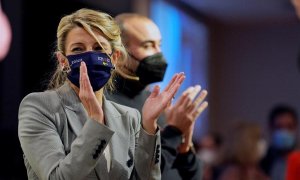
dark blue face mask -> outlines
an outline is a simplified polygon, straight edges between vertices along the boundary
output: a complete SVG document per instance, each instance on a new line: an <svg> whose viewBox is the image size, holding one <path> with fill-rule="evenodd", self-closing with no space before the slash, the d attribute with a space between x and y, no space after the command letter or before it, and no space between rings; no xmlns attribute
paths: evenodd
<svg viewBox="0 0 300 180"><path fill-rule="evenodd" d="M111 70L114 69L114 65L113 65L109 56L105 53L97 52L93 51L90 51L82 53L79 54L66 56L69 62L70 67L71 71L68 74L68 79L75 85L79 88L80 88L79 80L80 78L80 64L82 60L86 63L88 75L93 91L97 91L101 89L107 83L111 76Z"/></svg>

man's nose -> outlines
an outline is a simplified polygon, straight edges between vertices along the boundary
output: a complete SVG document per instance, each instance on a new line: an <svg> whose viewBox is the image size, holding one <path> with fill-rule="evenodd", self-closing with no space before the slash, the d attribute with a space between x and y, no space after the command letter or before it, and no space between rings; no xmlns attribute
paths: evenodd
<svg viewBox="0 0 300 180"><path fill-rule="evenodd" d="M155 47L155 51L156 53L160 53L161 52L161 48L159 44L156 44Z"/></svg>

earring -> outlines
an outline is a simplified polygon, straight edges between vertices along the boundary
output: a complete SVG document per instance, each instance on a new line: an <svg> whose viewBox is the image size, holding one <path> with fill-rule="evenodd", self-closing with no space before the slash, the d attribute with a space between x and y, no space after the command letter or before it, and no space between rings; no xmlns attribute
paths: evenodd
<svg viewBox="0 0 300 180"><path fill-rule="evenodd" d="M69 66L61 66L61 71L65 73L69 73L71 70Z"/></svg>

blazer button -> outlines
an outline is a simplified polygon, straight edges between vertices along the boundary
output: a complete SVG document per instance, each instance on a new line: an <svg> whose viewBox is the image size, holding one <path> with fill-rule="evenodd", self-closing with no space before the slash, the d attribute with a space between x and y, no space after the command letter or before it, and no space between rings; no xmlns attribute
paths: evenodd
<svg viewBox="0 0 300 180"><path fill-rule="evenodd" d="M159 157L159 154L156 154L156 157L154 158L159 159L160 155Z"/></svg>
<svg viewBox="0 0 300 180"><path fill-rule="evenodd" d="M100 152L103 148L103 145L101 144L99 145L98 146L98 150L100 150Z"/></svg>
<svg viewBox="0 0 300 180"><path fill-rule="evenodd" d="M99 155L99 154L101 151L101 149L97 149L95 153L95 154Z"/></svg>
<svg viewBox="0 0 300 180"><path fill-rule="evenodd" d="M98 154L94 154L93 157L93 159L97 159L98 158Z"/></svg>
<svg viewBox="0 0 300 180"><path fill-rule="evenodd" d="M101 140L101 145L105 145L106 144L106 140Z"/></svg>
<svg viewBox="0 0 300 180"><path fill-rule="evenodd" d="M127 162L127 166L130 167L133 165L133 160L131 159L130 158Z"/></svg>

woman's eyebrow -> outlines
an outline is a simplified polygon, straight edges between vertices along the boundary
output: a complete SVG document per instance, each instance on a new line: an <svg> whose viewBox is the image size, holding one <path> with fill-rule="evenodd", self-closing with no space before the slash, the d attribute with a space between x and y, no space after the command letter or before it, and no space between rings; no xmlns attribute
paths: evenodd
<svg viewBox="0 0 300 180"><path fill-rule="evenodd" d="M73 43L69 46L71 47L76 45L80 45L84 44L80 42L77 42Z"/></svg>

